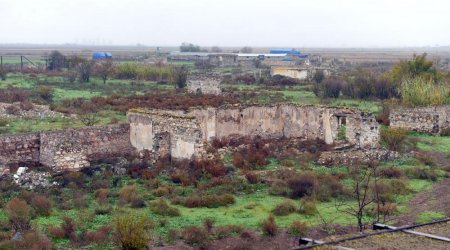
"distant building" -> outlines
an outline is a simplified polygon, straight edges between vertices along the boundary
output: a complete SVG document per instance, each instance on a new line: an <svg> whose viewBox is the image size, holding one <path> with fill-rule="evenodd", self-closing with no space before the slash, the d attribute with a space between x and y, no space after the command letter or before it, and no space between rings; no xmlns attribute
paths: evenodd
<svg viewBox="0 0 450 250"><path fill-rule="evenodd" d="M312 77L317 70L320 70L324 72L325 76L329 76L331 72L330 73L330 68L316 67L307 67L285 66L272 66L271 69L271 73L270 71L271 76L279 75L297 79L302 80Z"/></svg>
<svg viewBox="0 0 450 250"><path fill-rule="evenodd" d="M92 59L97 60L101 59L105 59L112 58L112 54L108 52L93 52L92 57Z"/></svg>
<svg viewBox="0 0 450 250"><path fill-rule="evenodd" d="M295 56L301 58L307 58L308 56L307 54L303 54L299 51L295 49L272 49L271 51L270 49L270 54L286 54L290 56Z"/></svg>

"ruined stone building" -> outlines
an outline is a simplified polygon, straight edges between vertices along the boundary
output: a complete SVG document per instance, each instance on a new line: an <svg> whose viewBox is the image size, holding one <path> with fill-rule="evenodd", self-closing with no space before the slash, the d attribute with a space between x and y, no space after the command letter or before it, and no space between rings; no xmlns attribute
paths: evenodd
<svg viewBox="0 0 450 250"><path fill-rule="evenodd" d="M408 108L403 108L391 110L389 118L391 127L401 127L409 130L421 132L433 133L437 134L441 133L446 129L450 129L450 105L445 105L441 106L426 107Z"/></svg>
<svg viewBox="0 0 450 250"><path fill-rule="evenodd" d="M188 112L181 111L147 110L134 110L127 113L130 124L130 142L138 150L149 150L157 157L169 155L175 158L182 158L201 157L204 152L204 144L216 138L220 139L231 136L244 136L270 138L295 137L314 140L319 139L324 140L328 145L337 142L340 129L345 126L344 136L347 141L356 148L375 148L379 146L379 127L373 115L354 109L307 105L280 104L271 106L258 106L254 105L246 106L227 106L216 108L199 108L193 109Z"/></svg>
<svg viewBox="0 0 450 250"><path fill-rule="evenodd" d="M220 75L215 73L190 73L187 79L187 89L188 93L199 94L203 94L220 95L222 92L220 85L222 79Z"/></svg>

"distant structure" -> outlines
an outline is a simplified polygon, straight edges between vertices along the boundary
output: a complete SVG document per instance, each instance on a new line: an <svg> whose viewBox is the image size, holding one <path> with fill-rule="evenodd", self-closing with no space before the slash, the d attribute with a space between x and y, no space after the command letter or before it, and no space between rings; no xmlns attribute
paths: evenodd
<svg viewBox="0 0 450 250"><path fill-rule="evenodd" d="M205 73L192 73L188 76L187 81L187 89L188 93L197 94L198 94L221 95L222 92L220 87L221 77L219 74L213 73L203 74Z"/></svg>
<svg viewBox="0 0 450 250"><path fill-rule="evenodd" d="M93 52L92 57L92 59L96 60L105 59L112 58L112 54L108 52Z"/></svg>
<svg viewBox="0 0 450 250"><path fill-rule="evenodd" d="M320 67L314 67L306 66L308 67L292 66L272 66L270 72L271 76L279 75L297 79L302 80L307 79L314 75L316 71L320 70L325 74L323 75L328 76L332 73L330 68Z"/></svg>
<svg viewBox="0 0 450 250"><path fill-rule="evenodd" d="M282 65L286 66L290 65L294 65L300 62L307 60L307 55L303 54L296 50L292 50L287 53L227 53L219 52L221 53L198 52L182 52L174 51L169 54L168 59L171 61L183 61L204 62L216 67L242 66L245 67L257 67L261 65L271 66L276 65Z"/></svg>
<svg viewBox="0 0 450 250"><path fill-rule="evenodd" d="M270 52L270 54L287 54L289 56L293 56L301 58L307 58L308 56L308 54L303 54L299 51L295 49L271 49Z"/></svg>

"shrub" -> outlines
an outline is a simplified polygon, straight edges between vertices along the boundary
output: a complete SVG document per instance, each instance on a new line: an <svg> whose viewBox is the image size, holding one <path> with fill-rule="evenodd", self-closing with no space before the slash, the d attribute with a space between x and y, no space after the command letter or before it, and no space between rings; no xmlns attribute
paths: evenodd
<svg viewBox="0 0 450 250"><path fill-rule="evenodd" d="M215 222L216 221L212 218L205 218L203 222L203 224L205 228L208 232L209 233L211 233L212 230Z"/></svg>
<svg viewBox="0 0 450 250"><path fill-rule="evenodd" d="M94 231L89 231L85 233L83 238L86 243L91 243L102 244L106 243L109 239L109 233L112 229L110 227L106 226L103 226Z"/></svg>
<svg viewBox="0 0 450 250"><path fill-rule="evenodd" d="M318 211L316 207L316 203L314 199L310 198L303 198L305 199L301 199L301 205L299 211L302 214L309 215L313 215L317 213Z"/></svg>
<svg viewBox="0 0 450 250"><path fill-rule="evenodd" d="M390 127L384 128L382 127L380 131L380 135L382 143L386 144L389 150L398 151L401 149L401 145L405 140L407 136L407 132L408 131L403 128L388 128Z"/></svg>
<svg viewBox="0 0 450 250"><path fill-rule="evenodd" d="M8 215L9 220L14 230L19 231L24 231L30 229L31 209L24 200L17 198L12 198L6 205L6 211Z"/></svg>
<svg viewBox="0 0 450 250"><path fill-rule="evenodd" d="M303 222L296 220L294 220L290 225L288 231L291 234L298 236L305 236L307 232L307 224Z"/></svg>
<svg viewBox="0 0 450 250"><path fill-rule="evenodd" d="M179 237L178 234L179 236L178 230L170 228L169 230L168 228L167 234L168 242L171 243L175 242L178 238Z"/></svg>
<svg viewBox="0 0 450 250"><path fill-rule="evenodd" d="M277 204L275 208L272 211L273 214L279 216L283 216L288 215L295 212L296 211L296 207L294 203L292 201L288 200L286 200L281 203Z"/></svg>
<svg viewBox="0 0 450 250"><path fill-rule="evenodd" d="M316 198L321 201L328 201L331 197L335 198L344 193L344 187L339 181L337 176L334 176L326 174L318 175L318 179L320 184L317 188L316 194Z"/></svg>
<svg viewBox="0 0 450 250"><path fill-rule="evenodd" d="M134 208L141 208L146 207L146 204L142 197L135 197L131 202L131 207Z"/></svg>
<svg viewBox="0 0 450 250"><path fill-rule="evenodd" d="M122 249L132 250L133 249L140 249L145 247L149 239L148 234L148 230L150 225L150 221L143 215L130 213L116 217L114 221L115 231L115 237Z"/></svg>
<svg viewBox="0 0 450 250"><path fill-rule="evenodd" d="M51 214L52 210L52 206L51 201L46 197L41 195L37 195L31 199L31 206L33 207L35 211L38 215L47 216Z"/></svg>
<svg viewBox="0 0 450 250"><path fill-rule="evenodd" d="M37 93L42 99L50 103L53 101L53 88L50 86L44 86L40 85L42 86L38 86Z"/></svg>
<svg viewBox="0 0 450 250"><path fill-rule="evenodd" d="M104 188L99 188L101 189L97 189L94 193L94 195L96 199L99 204L103 204L107 202L107 199L110 193L110 191L109 190Z"/></svg>
<svg viewBox="0 0 450 250"><path fill-rule="evenodd" d="M422 77L417 77L409 79L403 79L400 90L403 105L415 107L416 106L421 106L438 105L447 104L449 101L450 91L447 83L435 83L432 79L428 80Z"/></svg>
<svg viewBox="0 0 450 250"><path fill-rule="evenodd" d="M50 240L45 235L41 235L37 232L34 230L28 230L30 231L23 232L21 239L19 241L15 241L13 249L31 249L35 250L46 249L52 249L52 244Z"/></svg>
<svg viewBox="0 0 450 250"><path fill-rule="evenodd" d="M33 103L27 100L23 101L19 104L21 110L23 110L28 111L33 110L34 106Z"/></svg>
<svg viewBox="0 0 450 250"><path fill-rule="evenodd" d="M276 224L275 219L273 215L269 215L269 217L263 221L262 220L261 227L261 228L264 234L270 236L274 236L277 234L278 228Z"/></svg>
<svg viewBox="0 0 450 250"><path fill-rule="evenodd" d="M119 201L122 205L125 204L130 203L134 200L138 198L137 189L135 185L129 185L121 188L118 193L119 195Z"/></svg>
<svg viewBox="0 0 450 250"><path fill-rule="evenodd" d="M242 226L238 225L226 225L224 226L216 227L215 234L218 239L222 239L232 235L240 234L244 229Z"/></svg>
<svg viewBox="0 0 450 250"><path fill-rule="evenodd" d="M399 178L403 176L404 174L404 173L401 169L397 167L392 166L390 167L380 169L380 175L387 178Z"/></svg>
<svg viewBox="0 0 450 250"><path fill-rule="evenodd" d="M66 236L64 229L63 229L60 227L50 227L48 230L49 234L54 238L59 239L65 238Z"/></svg>
<svg viewBox="0 0 450 250"><path fill-rule="evenodd" d="M165 199L157 199L159 200L152 201L150 204L150 210L155 213L159 215L168 216L180 216L181 214L178 208L170 206Z"/></svg>
<svg viewBox="0 0 450 250"><path fill-rule="evenodd" d="M250 184L257 184L259 179L259 175L257 173L253 172L247 172L245 175L246 178Z"/></svg>
<svg viewBox="0 0 450 250"><path fill-rule="evenodd" d="M417 179L421 179L435 181L437 180L437 173L433 170L423 167L414 167L410 169L408 169L407 174L409 177Z"/></svg>
<svg viewBox="0 0 450 250"><path fill-rule="evenodd" d="M196 195L192 195L185 198L183 197L178 197L172 200L176 204L180 204L187 207L191 208L198 207L202 207L215 208L221 206L225 206L229 204L233 204L235 201L234 196L230 194L224 194L220 195L206 195L200 196Z"/></svg>
<svg viewBox="0 0 450 250"><path fill-rule="evenodd" d="M285 181L281 180L275 180L271 185L269 190L269 194L274 195L287 196L291 193L290 189L288 185Z"/></svg>
<svg viewBox="0 0 450 250"><path fill-rule="evenodd" d="M208 240L208 234L206 230L200 227L194 226L191 226L184 228L182 232L182 237L187 244L194 245L199 245L201 246L205 244Z"/></svg>
<svg viewBox="0 0 450 250"><path fill-rule="evenodd" d="M306 171L297 176L288 179L288 183L289 187L291 190L291 194L290 194L292 198L303 198L301 197L312 195L316 190L318 186L318 183L316 175L312 172L310 171Z"/></svg>
<svg viewBox="0 0 450 250"><path fill-rule="evenodd" d="M20 113L20 108L18 106L14 105L10 105L6 107L5 110L6 113L12 115L19 115Z"/></svg>

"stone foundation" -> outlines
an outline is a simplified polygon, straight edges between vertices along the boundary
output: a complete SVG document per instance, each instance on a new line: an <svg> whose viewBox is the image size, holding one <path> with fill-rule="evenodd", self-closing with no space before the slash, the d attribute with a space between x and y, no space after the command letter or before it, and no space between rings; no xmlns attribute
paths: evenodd
<svg viewBox="0 0 450 250"><path fill-rule="evenodd" d="M221 95L222 91L220 87L221 80L221 76L218 74L212 73L206 74L202 74L198 73L196 74L190 74L187 79L187 89L188 93L199 94Z"/></svg>

